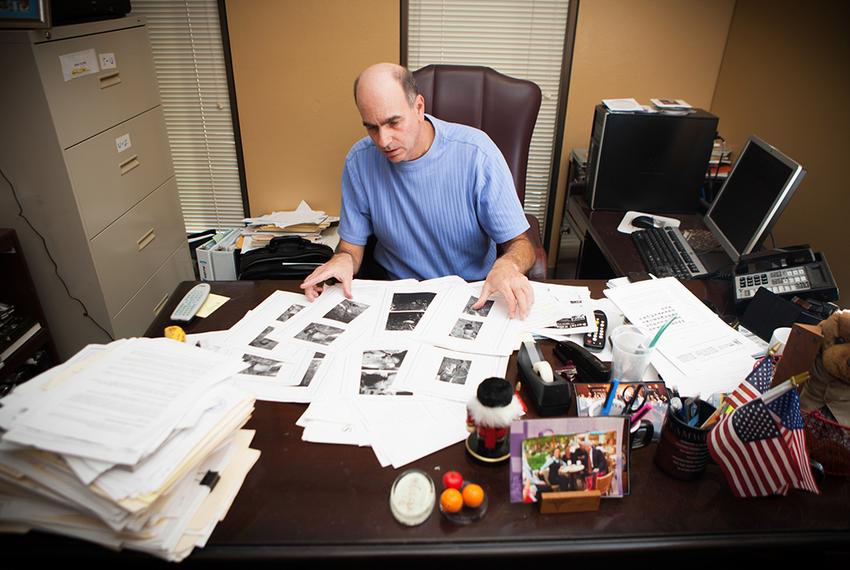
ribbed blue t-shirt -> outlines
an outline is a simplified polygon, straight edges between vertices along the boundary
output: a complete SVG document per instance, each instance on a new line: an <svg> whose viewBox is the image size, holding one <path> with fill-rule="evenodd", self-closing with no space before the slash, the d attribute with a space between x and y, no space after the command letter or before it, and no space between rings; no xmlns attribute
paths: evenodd
<svg viewBox="0 0 850 570"><path fill-rule="evenodd" d="M378 238L374 259L394 278L426 279L456 274L469 281L484 279L496 258L496 244L506 242L525 232L529 227L518 198L510 171L499 149L484 132L467 126L448 122L426 115L436 131L430 150L416 160L392 163L375 146L368 136L353 145L345 161L342 180L342 207L339 234L342 239L356 245L364 245L372 233Z"/></svg>

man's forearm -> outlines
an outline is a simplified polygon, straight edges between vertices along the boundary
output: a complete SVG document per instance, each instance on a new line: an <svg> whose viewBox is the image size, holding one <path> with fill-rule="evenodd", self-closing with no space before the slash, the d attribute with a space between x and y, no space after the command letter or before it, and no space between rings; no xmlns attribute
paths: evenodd
<svg viewBox="0 0 850 570"><path fill-rule="evenodd" d="M341 239L336 249L335 255L345 254L351 257L353 264L353 273L356 275L362 263L365 251L365 247L349 243Z"/></svg>
<svg viewBox="0 0 850 570"><path fill-rule="evenodd" d="M535 260L535 255L534 248L532 244L525 234L523 234L501 245L502 252L495 263L511 263L519 273L526 274L534 264Z"/></svg>

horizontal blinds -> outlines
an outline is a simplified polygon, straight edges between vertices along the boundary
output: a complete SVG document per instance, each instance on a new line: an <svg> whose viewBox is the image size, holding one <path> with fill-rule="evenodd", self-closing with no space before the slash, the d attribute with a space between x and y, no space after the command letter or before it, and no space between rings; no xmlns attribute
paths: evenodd
<svg viewBox="0 0 850 570"><path fill-rule="evenodd" d="M568 4L567 0L481 0L477 1L439 0L410 0L408 28L408 66L412 71L430 64L487 65L504 74L533 81L541 88L544 97L531 141L524 208L526 212L537 217L541 224L545 224L556 123L556 116L564 40L567 20ZM547 235L547 228L542 228L543 235Z"/></svg>
<svg viewBox="0 0 850 570"><path fill-rule="evenodd" d="M187 231L240 226L244 215L224 55L219 22L218 3L214 0L195 0L179 2L164 0L133 0L133 14L145 16L147 22L181 203Z"/></svg>

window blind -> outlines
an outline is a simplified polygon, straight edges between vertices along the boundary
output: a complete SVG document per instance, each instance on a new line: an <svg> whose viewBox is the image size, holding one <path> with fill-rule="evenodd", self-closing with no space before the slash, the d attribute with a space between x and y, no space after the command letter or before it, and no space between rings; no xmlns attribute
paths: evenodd
<svg viewBox="0 0 850 570"><path fill-rule="evenodd" d="M412 71L430 64L484 65L510 76L534 81L541 89L543 97L537 123L531 140L524 207L526 212L537 217L541 224L545 224L554 141L561 70L568 9L568 0L408 0L408 66ZM543 236L547 235L547 228L542 228Z"/></svg>
<svg viewBox="0 0 850 570"><path fill-rule="evenodd" d="M241 226L244 210L239 175L217 0L188 0L180 2L165 0L133 0L133 14L145 16L147 22L180 198L187 231Z"/></svg>

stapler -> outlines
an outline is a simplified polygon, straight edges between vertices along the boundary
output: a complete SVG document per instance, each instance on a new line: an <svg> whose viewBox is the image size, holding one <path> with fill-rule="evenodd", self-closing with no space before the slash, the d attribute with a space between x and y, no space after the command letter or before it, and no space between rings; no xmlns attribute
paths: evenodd
<svg viewBox="0 0 850 570"><path fill-rule="evenodd" d="M550 363L542 357L532 336L527 334L518 353L517 361L521 376L537 412L541 416L548 416L566 414L571 407L572 395L569 383L561 377L555 377Z"/></svg>

